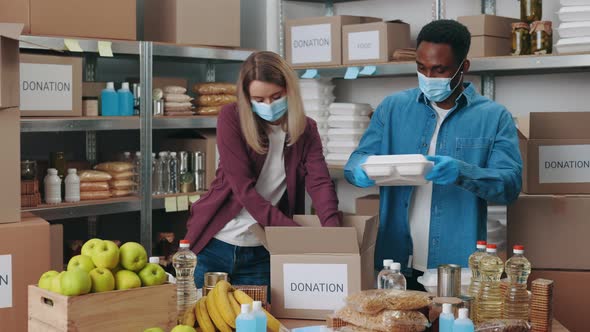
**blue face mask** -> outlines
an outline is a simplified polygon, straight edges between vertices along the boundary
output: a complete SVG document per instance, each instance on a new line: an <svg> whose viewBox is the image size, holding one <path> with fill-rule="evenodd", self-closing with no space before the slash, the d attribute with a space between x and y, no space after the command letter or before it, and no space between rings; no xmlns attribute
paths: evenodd
<svg viewBox="0 0 590 332"><path fill-rule="evenodd" d="M450 88L451 82L460 71L463 76L461 69L463 65L463 61L457 71L452 77L448 78L439 78L427 77L421 73L417 71L419 83L419 88L430 101L435 102L441 102L445 100L456 90L459 85L459 82L454 88Z"/></svg>
<svg viewBox="0 0 590 332"><path fill-rule="evenodd" d="M285 96L271 103L270 105L262 102L258 102L253 100L251 102L252 106L252 110L261 118L269 122L274 122L280 119L287 111L288 105L287 101L287 97Z"/></svg>

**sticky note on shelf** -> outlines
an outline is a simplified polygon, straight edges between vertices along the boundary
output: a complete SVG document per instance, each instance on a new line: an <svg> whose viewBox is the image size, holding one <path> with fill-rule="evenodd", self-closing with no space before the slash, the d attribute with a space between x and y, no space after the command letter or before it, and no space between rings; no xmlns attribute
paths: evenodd
<svg viewBox="0 0 590 332"><path fill-rule="evenodd" d="M177 201L176 197L166 197L164 201L165 208L165 212L174 212L178 211L177 202Z"/></svg>
<svg viewBox="0 0 590 332"><path fill-rule="evenodd" d="M200 199L200 195L192 195L188 197L189 201L191 204L196 202Z"/></svg>
<svg viewBox="0 0 590 332"><path fill-rule="evenodd" d="M71 51L72 52L83 52L83 50L80 45L78 41L79 40L69 39L64 39L64 44L67 50Z"/></svg>
<svg viewBox="0 0 590 332"><path fill-rule="evenodd" d="M360 70L359 67L348 67L345 74L344 79L352 80L357 78Z"/></svg>
<svg viewBox="0 0 590 332"><path fill-rule="evenodd" d="M178 196L177 199L177 211L187 211L189 207L189 201L188 196Z"/></svg>
<svg viewBox="0 0 590 332"><path fill-rule="evenodd" d="M318 75L318 70L316 69L307 69L303 75L302 74L301 78L308 79L312 79L317 77Z"/></svg>
<svg viewBox="0 0 590 332"><path fill-rule="evenodd" d="M360 72L361 75L373 75L376 71L377 70L376 66L365 66Z"/></svg>
<svg viewBox="0 0 590 332"><path fill-rule="evenodd" d="M112 57L114 56L112 50L112 42L108 41L98 41L98 47L99 55L103 57Z"/></svg>

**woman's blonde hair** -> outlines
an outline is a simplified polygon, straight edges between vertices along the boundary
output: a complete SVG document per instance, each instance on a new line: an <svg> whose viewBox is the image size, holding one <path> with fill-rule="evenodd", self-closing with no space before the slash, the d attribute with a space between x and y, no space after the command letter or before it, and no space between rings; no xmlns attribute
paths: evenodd
<svg viewBox="0 0 590 332"><path fill-rule="evenodd" d="M255 80L275 84L285 89L288 103L288 110L283 120L282 125L287 134L289 146L295 144L305 130L306 120L297 76L285 60L275 53L264 51L254 53L247 58L241 68L237 85L238 89L238 109L242 131L248 145L259 154L267 154L268 146L267 131L269 127L267 122L259 117L252 111L251 98L249 91L250 85Z"/></svg>

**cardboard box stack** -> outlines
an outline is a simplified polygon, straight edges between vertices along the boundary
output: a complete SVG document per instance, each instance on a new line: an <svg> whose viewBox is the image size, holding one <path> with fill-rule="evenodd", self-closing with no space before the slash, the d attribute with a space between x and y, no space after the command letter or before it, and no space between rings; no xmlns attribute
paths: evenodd
<svg viewBox="0 0 590 332"><path fill-rule="evenodd" d="M458 21L466 26L469 30L471 34L471 45L468 57L506 56L510 54L511 50L512 39L511 24L519 21L518 19L491 15L476 15L474 16L466 16L458 17Z"/></svg>
<svg viewBox="0 0 590 332"><path fill-rule="evenodd" d="M558 28L559 39L555 45L556 50L561 54L572 53L585 53L590 52L590 0L562 0L560 9L557 14L561 22Z"/></svg>
<svg viewBox="0 0 590 332"><path fill-rule="evenodd" d="M328 120L330 129L328 131L328 154L326 158L329 163L340 165L345 164L351 154L357 147L361 138L369 124L370 120L369 116L372 111L372 107L368 104L352 103L332 103L329 108L330 116Z"/></svg>
<svg viewBox="0 0 590 332"><path fill-rule="evenodd" d="M531 262L533 269L530 281L540 278L555 280L554 300L554 316L567 327L575 331L585 329L584 308L590 306L590 296L581 296L590 293L590 255L578 245L586 242L586 236L590 231L588 220L588 207L590 203L590 113L584 112L550 112L546 113L530 113L530 123L525 119L519 119L520 148L523 159L523 193L515 204L508 207L508 244L509 248L516 244L525 245L525 254ZM584 282L571 282L575 280L587 280Z"/></svg>
<svg viewBox="0 0 590 332"><path fill-rule="evenodd" d="M327 137L328 131L328 126L329 106L335 99L333 92L335 87L331 80L321 79L300 79L300 88L303 101L303 105L306 115L316 121L319 133L322 139L324 154L326 154L328 141Z"/></svg>
<svg viewBox="0 0 590 332"><path fill-rule="evenodd" d="M342 38L343 48L343 64L364 64L383 63L391 61L396 50L406 49L411 47L410 34L410 25L398 20L396 21L380 22L350 25L343 26L343 34Z"/></svg>

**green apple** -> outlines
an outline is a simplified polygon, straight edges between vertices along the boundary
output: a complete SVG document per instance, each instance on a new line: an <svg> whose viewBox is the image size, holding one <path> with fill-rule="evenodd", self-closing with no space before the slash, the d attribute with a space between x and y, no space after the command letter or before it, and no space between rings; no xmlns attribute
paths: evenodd
<svg viewBox="0 0 590 332"><path fill-rule="evenodd" d="M143 286L153 286L160 285L166 282L167 276L164 269L158 264L148 263L138 274L141 280Z"/></svg>
<svg viewBox="0 0 590 332"><path fill-rule="evenodd" d="M111 269L115 268L119 262L119 249L115 243L111 241L105 240L100 243L94 248L92 258L93 263L97 267Z"/></svg>
<svg viewBox="0 0 590 332"><path fill-rule="evenodd" d="M103 241L103 240L97 238L93 238L84 243L81 249L81 254L85 256L92 257L95 250Z"/></svg>
<svg viewBox="0 0 590 332"><path fill-rule="evenodd" d="M82 255L79 255L72 257L69 262L67 267L67 271L71 271L75 269L80 269L88 273L93 270L95 266L91 258L87 256Z"/></svg>
<svg viewBox="0 0 590 332"><path fill-rule="evenodd" d="M115 289L115 280L114 276L110 270L103 268L96 268L89 272L90 279L91 277L92 283L91 292L94 293L102 292L111 291Z"/></svg>
<svg viewBox="0 0 590 332"><path fill-rule="evenodd" d="M62 294L61 283L61 276L66 272L64 271L55 276L51 279L51 285L49 290L52 292L60 294Z"/></svg>
<svg viewBox="0 0 590 332"><path fill-rule="evenodd" d="M42 289L49 290L51 289L52 280L54 277L59 275L59 272L52 270L51 270L42 274L40 278L38 283L38 287Z"/></svg>
<svg viewBox="0 0 590 332"><path fill-rule="evenodd" d="M165 332L162 328L158 327L152 327L154 328L149 328L143 331L146 332Z"/></svg>
<svg viewBox="0 0 590 332"><path fill-rule="evenodd" d="M67 271L60 276L60 282L62 294L68 296L75 296L87 294L91 291L92 282L88 273L80 269L76 269L71 271Z"/></svg>
<svg viewBox="0 0 590 332"><path fill-rule="evenodd" d="M196 331L193 327L185 325L178 325L172 329L171 332L196 332Z"/></svg>
<svg viewBox="0 0 590 332"><path fill-rule="evenodd" d="M121 290L137 288L141 287L141 281L138 275L132 271L124 270L120 270L115 275L115 284L117 290Z"/></svg>
<svg viewBox="0 0 590 332"><path fill-rule="evenodd" d="M123 268L127 270L135 272L139 272L147 264L148 258L147 253L145 249L141 244L134 242L127 242L121 246L120 251L120 262Z"/></svg>

